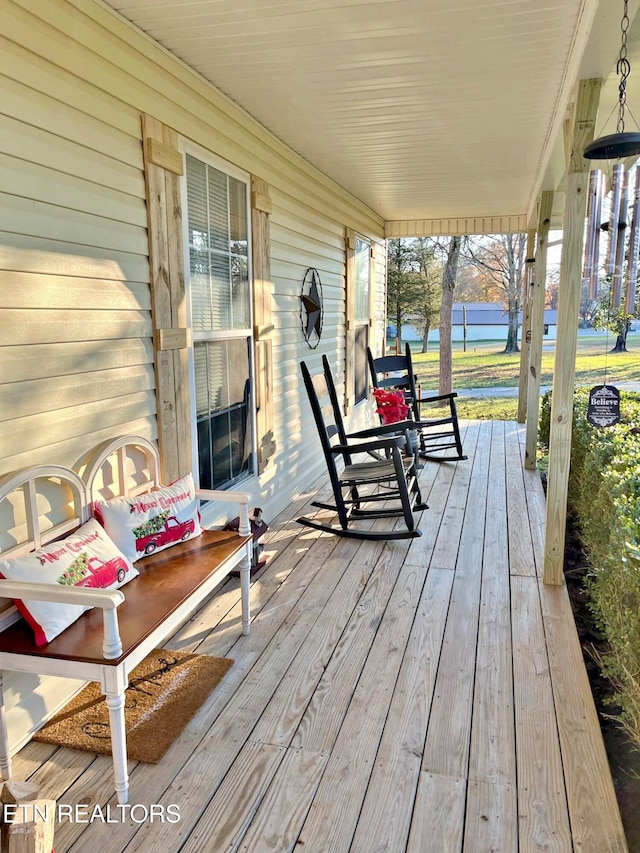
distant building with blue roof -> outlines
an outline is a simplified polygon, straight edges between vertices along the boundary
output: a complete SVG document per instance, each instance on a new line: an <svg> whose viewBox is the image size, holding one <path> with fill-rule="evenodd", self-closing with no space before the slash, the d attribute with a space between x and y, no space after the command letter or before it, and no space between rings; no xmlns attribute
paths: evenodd
<svg viewBox="0 0 640 853"><path fill-rule="evenodd" d="M466 318L466 342L481 341L506 341L508 324L508 313L502 304L498 303L468 302L464 303L458 302L453 304L452 319L452 341L464 341L464 324ZM557 309L544 309L544 334L546 339L555 340L557 328ZM403 325L402 336L403 341L421 340L422 334L416 325L409 323ZM439 343L439 333L437 325L429 333L429 342ZM395 337L395 326L388 325L388 337ZM521 333L522 312L519 312L519 338Z"/></svg>

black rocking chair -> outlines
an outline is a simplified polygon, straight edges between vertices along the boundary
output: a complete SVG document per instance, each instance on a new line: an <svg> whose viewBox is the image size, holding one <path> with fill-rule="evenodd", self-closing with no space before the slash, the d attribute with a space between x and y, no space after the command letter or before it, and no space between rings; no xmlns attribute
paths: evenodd
<svg viewBox="0 0 640 853"><path fill-rule="evenodd" d="M463 451L455 402L458 393L424 397L419 392L416 384L417 378L413 368L410 347L407 342L404 356L392 355L375 358L368 347L368 361L373 387L403 391L406 403L410 406L419 436L419 454L422 458L438 462L447 461L459 461L467 458ZM424 407L446 401L449 405L449 412L446 417L425 417ZM446 454L449 449L455 449L455 454Z"/></svg>
<svg viewBox="0 0 640 853"><path fill-rule="evenodd" d="M412 513L427 508L420 494L415 455L403 456L402 449L406 443L401 423L378 427L347 436L345 432L335 387L328 360L323 356L323 372L312 377L305 362L301 362L301 370L329 473L335 504L313 501L313 506L337 512L339 527L302 516L296 520L304 525L344 537L374 540L400 539L421 536ZM362 529L352 526L357 519L376 519L402 517L406 526L385 531ZM359 462L352 462L352 454L378 453L382 457ZM339 471L336 462L341 458L345 467Z"/></svg>

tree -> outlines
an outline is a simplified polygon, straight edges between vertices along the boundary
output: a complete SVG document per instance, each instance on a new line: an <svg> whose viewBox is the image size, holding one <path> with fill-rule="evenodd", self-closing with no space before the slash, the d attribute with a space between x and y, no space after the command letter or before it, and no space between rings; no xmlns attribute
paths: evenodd
<svg viewBox="0 0 640 853"><path fill-rule="evenodd" d="M422 352L426 353L428 349L428 339L430 331L439 314L441 301L441 292L439 278L441 267L436 257L436 247L433 240L422 237L416 239L413 243L414 260L417 265L420 278L420 287L414 307L413 316L419 325L422 335Z"/></svg>
<svg viewBox="0 0 640 853"><path fill-rule="evenodd" d="M517 336L518 328L519 298L522 291L526 249L526 234L521 234L506 234L487 239L483 238L470 243L468 252L472 263L487 274L501 291L508 315L508 327L507 338L504 353L519 353Z"/></svg>
<svg viewBox="0 0 640 853"><path fill-rule="evenodd" d="M622 304L619 308L612 308L611 277L607 277L608 286L605 293L594 304L592 323L594 328L600 330L608 330L616 334L616 342L610 353L627 352L626 340L633 320L640 308L637 299L634 314L628 314Z"/></svg>
<svg viewBox="0 0 640 853"><path fill-rule="evenodd" d="M549 309L557 309L558 305L559 291L559 277L557 276L549 278L548 275L545 296L545 307Z"/></svg>
<svg viewBox="0 0 640 853"><path fill-rule="evenodd" d="M388 316L393 319L396 326L396 335L399 347L401 341L401 328L414 310L420 287L420 277L416 267L411 242L398 238L388 240L387 255L387 308Z"/></svg>
<svg viewBox="0 0 640 853"><path fill-rule="evenodd" d="M592 300L589 295L590 286L589 279L583 279L581 286L581 293L579 310L579 314L582 328L587 328L592 325L598 304L596 300Z"/></svg>
<svg viewBox="0 0 640 853"><path fill-rule="evenodd" d="M502 290L488 273L474 264L472 260L466 256L463 248L460 259L456 284L456 302L497 302L502 301Z"/></svg>
<svg viewBox="0 0 640 853"><path fill-rule="evenodd" d="M453 298L463 237L458 236L451 237L447 253L447 257L442 276L442 298L440 312L439 332L440 338L439 378L439 394L444 395L452 392L452 356L451 335Z"/></svg>
<svg viewBox="0 0 640 853"><path fill-rule="evenodd" d="M428 352L428 340L431 329L439 316L442 298L439 280L433 278L423 281L423 287L421 294L415 307L415 316L420 325L422 336L422 353Z"/></svg>

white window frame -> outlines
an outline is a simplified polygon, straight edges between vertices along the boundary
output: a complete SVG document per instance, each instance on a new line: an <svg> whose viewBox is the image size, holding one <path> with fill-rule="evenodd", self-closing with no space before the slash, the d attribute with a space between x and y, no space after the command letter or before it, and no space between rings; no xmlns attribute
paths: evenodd
<svg viewBox="0 0 640 853"><path fill-rule="evenodd" d="M248 173L193 142L180 137L179 148L185 161L185 171L180 180L183 238L183 258L187 307L187 320L192 333L192 342L189 348L188 362L190 390L190 410L193 456L192 469L195 483L199 488L199 457L195 384L195 367L194 344L200 341L229 340L234 338L249 339L249 363L250 379L249 424L252 448L247 476L240 481L243 489L251 491L252 481L257 479L257 431L255 397L255 385L253 295L251 206L251 177ZM195 332L193 328L191 302L191 288L189 252L188 206L186 168L186 154L188 154L246 185L247 246L247 263L248 267L250 324L247 330L229 330L217 332Z"/></svg>

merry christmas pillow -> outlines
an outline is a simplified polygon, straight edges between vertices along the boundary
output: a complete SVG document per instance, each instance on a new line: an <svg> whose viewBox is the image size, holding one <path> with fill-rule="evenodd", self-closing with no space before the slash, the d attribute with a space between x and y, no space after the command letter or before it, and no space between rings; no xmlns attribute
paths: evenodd
<svg viewBox="0 0 640 853"><path fill-rule="evenodd" d="M49 544L38 550L13 559L0 559L0 576L4 579L90 588L117 588L137 576L138 572L119 550L96 520L90 520L67 538ZM16 600L16 606L21 614L34 630L36 645L45 645L74 622L89 608L79 605L31 600Z"/></svg>
<svg viewBox="0 0 640 853"><path fill-rule="evenodd" d="M192 475L188 474L170 485L141 496L130 498L115 498L108 501L95 501L94 514L120 549L132 562L153 552L165 549L182 541L198 536L202 533L194 483Z"/></svg>

